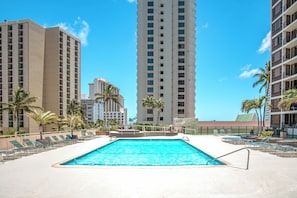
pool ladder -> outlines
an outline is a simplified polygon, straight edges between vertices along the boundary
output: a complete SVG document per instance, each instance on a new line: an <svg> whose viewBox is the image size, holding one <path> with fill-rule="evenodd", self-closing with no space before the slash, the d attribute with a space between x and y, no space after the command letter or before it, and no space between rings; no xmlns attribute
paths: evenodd
<svg viewBox="0 0 297 198"><path fill-rule="evenodd" d="M226 156L240 151L243 150L247 150L248 153L247 158L246 170L250 169L249 168L249 165L250 151L248 148L241 148L239 149L238 149L234 151L228 153L212 159L208 161L207 161L206 165L208 165L209 162L213 161Z"/></svg>

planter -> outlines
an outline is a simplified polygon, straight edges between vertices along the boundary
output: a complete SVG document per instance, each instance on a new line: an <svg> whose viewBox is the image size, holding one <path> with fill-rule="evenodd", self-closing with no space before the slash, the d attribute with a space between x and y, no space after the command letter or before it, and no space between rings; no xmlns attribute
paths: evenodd
<svg viewBox="0 0 297 198"><path fill-rule="evenodd" d="M96 131L96 135L109 135L109 132L107 131Z"/></svg>
<svg viewBox="0 0 297 198"><path fill-rule="evenodd" d="M285 131L281 131L280 134L280 138L284 138L282 139L286 138L287 134Z"/></svg>

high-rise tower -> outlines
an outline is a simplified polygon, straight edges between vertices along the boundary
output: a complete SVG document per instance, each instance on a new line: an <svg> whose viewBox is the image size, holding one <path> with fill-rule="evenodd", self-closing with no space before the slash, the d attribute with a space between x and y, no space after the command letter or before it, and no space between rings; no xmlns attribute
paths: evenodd
<svg viewBox="0 0 297 198"><path fill-rule="evenodd" d="M137 62L137 118L138 122L152 122L157 123L157 114L142 106L142 99L148 96L153 96L157 99L161 97L164 102L164 108L161 113L159 123L164 124L171 124L174 118L195 118L195 41L195 28L196 0L139 0L137 18L138 23Z"/></svg>
<svg viewBox="0 0 297 198"><path fill-rule="evenodd" d="M24 20L10 21L0 22L0 102L7 103L12 102L14 92L18 87L22 87L25 91L29 91L31 97L38 97L38 101L33 105L43 107L45 111L51 111L60 116L67 116L67 106L72 99L80 100L80 40L69 33L58 27L49 28L45 28L28 19ZM16 127L16 121L15 123L12 111L0 111L0 123L2 131L6 131ZM33 132L39 131L39 126L31 119L26 116L24 111L20 111L19 121L21 129L26 131Z"/></svg>
<svg viewBox="0 0 297 198"><path fill-rule="evenodd" d="M280 110L278 107L278 103L283 96L285 91L297 88L297 19L297 0L271 0L271 8L272 12L271 19L271 85L271 127L280 128L284 127L288 129L288 133L292 134L292 129L296 127L297 119L297 106L295 102L289 110Z"/></svg>

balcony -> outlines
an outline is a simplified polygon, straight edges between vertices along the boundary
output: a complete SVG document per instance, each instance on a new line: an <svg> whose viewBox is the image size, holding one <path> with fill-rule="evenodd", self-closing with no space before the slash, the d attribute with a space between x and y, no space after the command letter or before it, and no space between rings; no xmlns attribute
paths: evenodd
<svg viewBox="0 0 297 198"><path fill-rule="evenodd" d="M297 1L297 0L292 0L290 1L291 0L287 1L286 7L286 11L292 7ZM275 3L277 1L274 0L273 2Z"/></svg>

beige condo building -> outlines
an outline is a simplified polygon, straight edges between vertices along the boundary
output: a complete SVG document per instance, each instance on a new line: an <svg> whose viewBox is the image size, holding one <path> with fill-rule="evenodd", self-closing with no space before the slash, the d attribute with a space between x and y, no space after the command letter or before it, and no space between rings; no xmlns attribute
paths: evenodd
<svg viewBox="0 0 297 198"><path fill-rule="evenodd" d="M196 0L139 0L137 3L138 8L137 17L138 27L137 38L137 122L149 122L157 123L157 114L142 106L142 99L148 96L153 96L158 99L161 98L164 102L164 107L159 119L159 124L171 124L175 118L195 118L195 54L195 44L196 40L195 36L196 20Z"/></svg>
<svg viewBox="0 0 297 198"><path fill-rule="evenodd" d="M289 110L281 110L276 106L283 96L285 91L291 89L297 89L297 17L297 0L271 0L271 37L271 106L272 104L271 113L271 126L277 128L286 128L289 134L293 134L293 128L296 128L297 120L297 107L294 103ZM297 131L295 131L295 135L297 135Z"/></svg>
<svg viewBox="0 0 297 198"><path fill-rule="evenodd" d="M45 28L30 20L20 20L16 21L5 21L0 24L0 102L11 103L14 92L18 87L23 87L25 91L30 91L30 95L39 98L34 105L42 107L47 111L51 111L59 115L66 116L66 109L71 99L80 99L80 41L76 38L59 27L49 28ZM1 127L4 132L17 126L13 119L12 113L7 111L2 111L0 114ZM33 132L39 131L39 128L33 120L27 118L24 112L21 112L20 118L20 128L26 131Z"/></svg>

